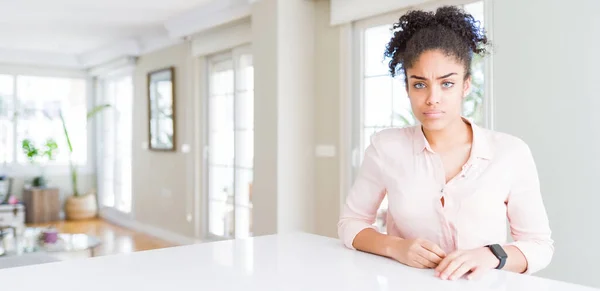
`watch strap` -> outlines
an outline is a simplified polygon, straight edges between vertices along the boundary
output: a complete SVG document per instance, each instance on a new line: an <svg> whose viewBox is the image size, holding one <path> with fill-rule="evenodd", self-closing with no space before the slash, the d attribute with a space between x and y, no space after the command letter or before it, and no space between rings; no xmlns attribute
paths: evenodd
<svg viewBox="0 0 600 291"><path fill-rule="evenodd" d="M490 245L485 246L490 249L490 250L496 257L499 261L499 263L496 268L497 269L501 269L505 266L507 258L507 255L499 244L494 244Z"/></svg>

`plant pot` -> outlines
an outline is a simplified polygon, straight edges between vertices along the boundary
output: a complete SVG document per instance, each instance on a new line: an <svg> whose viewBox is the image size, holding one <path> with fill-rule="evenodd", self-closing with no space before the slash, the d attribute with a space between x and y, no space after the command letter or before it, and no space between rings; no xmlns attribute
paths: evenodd
<svg viewBox="0 0 600 291"><path fill-rule="evenodd" d="M78 196L71 196L67 198L65 206L65 212L67 220L81 220L95 218L97 215L98 206L97 208L96 198L94 193L87 194Z"/></svg>
<svg viewBox="0 0 600 291"><path fill-rule="evenodd" d="M41 188L45 188L47 185L48 184L46 178L43 176L36 176L32 181L32 186L34 187Z"/></svg>

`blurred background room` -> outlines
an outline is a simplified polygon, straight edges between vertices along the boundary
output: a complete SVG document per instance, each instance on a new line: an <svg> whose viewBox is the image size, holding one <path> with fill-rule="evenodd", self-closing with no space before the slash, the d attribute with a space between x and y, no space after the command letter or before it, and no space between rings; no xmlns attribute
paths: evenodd
<svg viewBox="0 0 600 291"><path fill-rule="evenodd" d="M484 25L494 46L493 55L473 60L474 89L464 102L464 115L480 126L516 135L530 145L537 165L556 250L551 266L535 275L600 288L596 265L600 255L594 248L600 239L597 181L600 177L600 101L598 91L600 31L599 0L376 0L25 0L0 2L0 268L126 253L213 241L299 231L337 238L337 224L341 206L357 172L371 135L381 129L415 125L402 79L390 77L383 54L391 35L391 26L407 9L434 9L443 5L460 5ZM376 225L384 231L387 200L383 200Z"/></svg>

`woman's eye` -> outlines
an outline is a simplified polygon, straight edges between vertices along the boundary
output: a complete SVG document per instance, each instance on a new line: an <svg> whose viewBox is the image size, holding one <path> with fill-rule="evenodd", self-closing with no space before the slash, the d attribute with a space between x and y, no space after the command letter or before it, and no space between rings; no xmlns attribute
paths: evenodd
<svg viewBox="0 0 600 291"><path fill-rule="evenodd" d="M421 89L425 88L425 84L423 83L416 83L412 86L416 89Z"/></svg>
<svg viewBox="0 0 600 291"><path fill-rule="evenodd" d="M454 83L450 82L446 82L442 83L442 86L445 88L449 88L453 87Z"/></svg>

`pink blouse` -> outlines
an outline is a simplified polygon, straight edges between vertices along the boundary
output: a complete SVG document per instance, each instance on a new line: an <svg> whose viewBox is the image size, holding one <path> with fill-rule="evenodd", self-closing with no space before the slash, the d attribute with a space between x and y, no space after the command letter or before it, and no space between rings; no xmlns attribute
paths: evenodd
<svg viewBox="0 0 600 291"><path fill-rule="evenodd" d="M481 247L489 244L514 245L523 253L528 263L527 274L535 273L548 265L555 251L548 220L541 193L536 166L529 148L525 142L513 136L485 129L472 124L473 138L470 158L456 177L445 184L445 173L440 156L433 151L419 126L383 130L372 137L359 173L343 207L338 225L339 236L348 248L353 249L353 241L356 235L365 228L373 228L378 208L386 194L388 195L387 234L408 239L422 238L436 243L447 253L460 249L464 250ZM507 244L507 221L514 241ZM444 205L439 201L444 197Z"/></svg>

